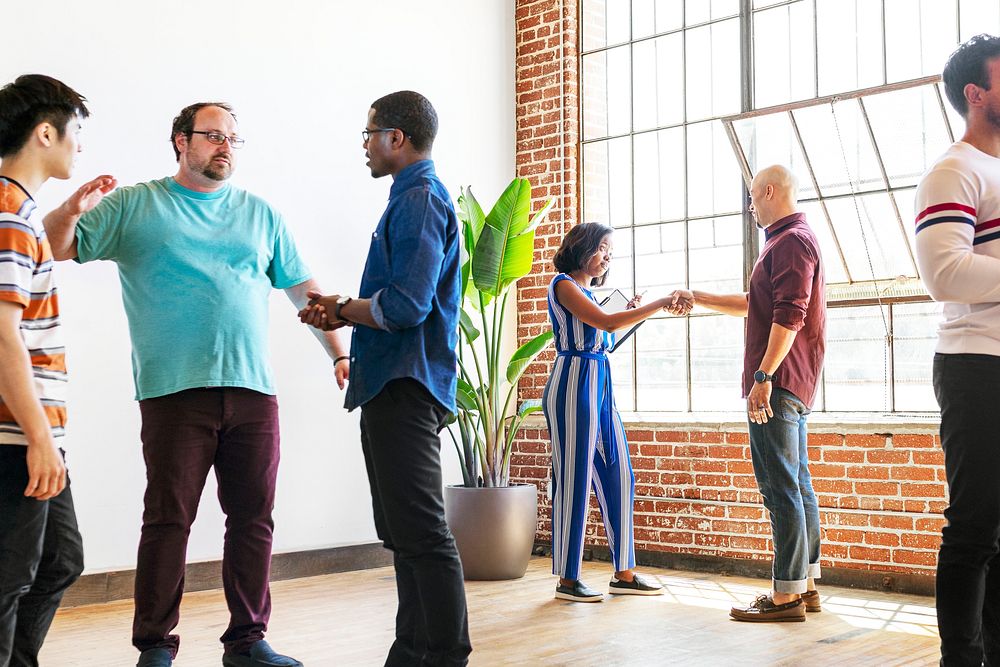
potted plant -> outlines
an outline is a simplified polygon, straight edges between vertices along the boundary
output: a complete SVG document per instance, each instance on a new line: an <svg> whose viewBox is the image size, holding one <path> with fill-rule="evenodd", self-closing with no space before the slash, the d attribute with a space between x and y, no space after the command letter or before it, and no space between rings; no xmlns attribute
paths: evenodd
<svg viewBox="0 0 1000 667"><path fill-rule="evenodd" d="M457 412L449 430L461 462L464 485L445 487L445 514L456 540L467 579L507 579L523 577L531 554L537 520L537 490L534 485L509 485L510 461L514 437L526 416L541 409L540 401L526 402L515 410L517 384L524 371L553 338L550 330L524 343L508 356L503 353L502 337L509 298L518 280L531 271L534 246L534 230L554 203L551 199L531 217L531 188L527 179L515 178L486 215L469 188L462 188L457 212L462 225L464 258L461 277L463 300L460 325L457 394Z"/></svg>

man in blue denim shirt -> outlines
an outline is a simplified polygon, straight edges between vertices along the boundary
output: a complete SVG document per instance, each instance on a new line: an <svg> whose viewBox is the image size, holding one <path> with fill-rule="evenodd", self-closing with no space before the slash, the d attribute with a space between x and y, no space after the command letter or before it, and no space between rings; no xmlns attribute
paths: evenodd
<svg viewBox="0 0 1000 667"><path fill-rule="evenodd" d="M429 101L414 91L402 91L385 96L372 104L363 137L372 177L393 176L389 202L373 234L358 297L311 294L310 306L300 312L301 321L327 330L343 326L354 326L351 351L351 378L344 405L349 411L361 406L361 438L372 495L376 529L386 548L393 550L399 601L395 638L385 665L465 665L471 652L462 569L454 541L444 517L439 432L455 408L457 331L460 306L460 239L456 215L448 192L435 173L430 151L437 129L437 116Z"/></svg>

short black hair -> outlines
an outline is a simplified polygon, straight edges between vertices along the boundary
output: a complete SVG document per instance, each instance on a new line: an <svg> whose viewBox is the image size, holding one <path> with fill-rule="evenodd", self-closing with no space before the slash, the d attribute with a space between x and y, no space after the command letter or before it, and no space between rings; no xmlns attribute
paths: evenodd
<svg viewBox="0 0 1000 667"><path fill-rule="evenodd" d="M198 111L206 107L218 107L228 112L235 119L236 115L232 106L226 103L220 102L199 102L185 107L173 120L170 138L171 145L175 153L175 158L179 163L180 153L176 146L175 139L178 134L184 134L189 142L192 137L195 117Z"/></svg>
<svg viewBox="0 0 1000 667"><path fill-rule="evenodd" d="M603 240L613 233L613 229L605 224L584 222L575 226L565 236L553 259L553 263L557 271L561 273L569 273L583 268L593 255L597 253ZM609 276L610 270L599 277L591 279L591 286L602 287Z"/></svg>
<svg viewBox="0 0 1000 667"><path fill-rule="evenodd" d="M947 96L951 104L964 119L968 113L968 106L964 91L967 84L972 83L985 90L990 89L987 61L1000 55L1000 37L983 33L971 38L961 45L950 56L945 66L942 76Z"/></svg>
<svg viewBox="0 0 1000 667"><path fill-rule="evenodd" d="M21 76L0 89L0 158L16 154L25 146L33 130L41 123L48 122L54 126L60 139L64 136L67 125L74 116L85 118L89 116L84 97L62 82L49 76L38 74L28 74Z"/></svg>
<svg viewBox="0 0 1000 667"><path fill-rule="evenodd" d="M438 130L438 120L436 112L428 99L415 91L400 91L381 97L370 105L375 112L374 121L381 127L400 129L410 140L415 150L425 152L431 149Z"/></svg>

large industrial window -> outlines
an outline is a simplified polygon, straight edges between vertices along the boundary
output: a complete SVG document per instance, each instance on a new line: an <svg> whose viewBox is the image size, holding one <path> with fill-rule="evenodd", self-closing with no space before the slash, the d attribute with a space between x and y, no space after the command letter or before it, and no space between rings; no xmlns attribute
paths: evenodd
<svg viewBox="0 0 1000 667"><path fill-rule="evenodd" d="M746 181L757 168L781 162L799 174L801 206L821 241L828 280L828 351L817 410L838 411L913 412L936 409L930 386L930 367L939 312L920 285L913 259L913 190L922 172L964 128L942 97L936 77L954 46L977 32L1000 32L1000 2L990 0L583 0L580 25L583 220L607 223L617 229L610 287L654 295L682 286L723 293L742 292L761 239L746 211ZM717 411L742 409L739 382L742 365L743 321L697 309L690 317L652 319L612 357L618 408L641 411Z"/></svg>

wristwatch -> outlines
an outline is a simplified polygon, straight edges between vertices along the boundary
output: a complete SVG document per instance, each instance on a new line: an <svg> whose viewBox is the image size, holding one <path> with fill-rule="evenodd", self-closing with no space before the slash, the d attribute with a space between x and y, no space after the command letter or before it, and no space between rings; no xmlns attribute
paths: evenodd
<svg viewBox="0 0 1000 667"><path fill-rule="evenodd" d="M341 296L336 302L334 310L334 318L339 321L351 323L345 318L341 316L341 311L342 307L346 305L353 300L351 296Z"/></svg>
<svg viewBox="0 0 1000 667"><path fill-rule="evenodd" d="M773 378L773 375L769 375L762 370L757 370L753 376L755 382L758 383L770 382Z"/></svg>

